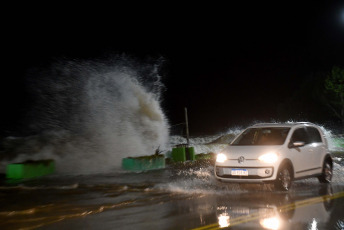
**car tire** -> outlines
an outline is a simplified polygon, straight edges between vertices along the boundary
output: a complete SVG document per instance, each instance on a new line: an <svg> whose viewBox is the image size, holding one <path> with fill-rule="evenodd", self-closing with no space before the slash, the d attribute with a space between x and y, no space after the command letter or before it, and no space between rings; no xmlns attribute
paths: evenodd
<svg viewBox="0 0 344 230"><path fill-rule="evenodd" d="M318 177L319 182L322 183L330 183L332 179L333 169L331 162L328 160L326 160L323 165L322 175Z"/></svg>
<svg viewBox="0 0 344 230"><path fill-rule="evenodd" d="M287 165L282 165L279 170L275 182L275 190L282 191L289 191L291 187L292 183L292 172L291 168Z"/></svg>

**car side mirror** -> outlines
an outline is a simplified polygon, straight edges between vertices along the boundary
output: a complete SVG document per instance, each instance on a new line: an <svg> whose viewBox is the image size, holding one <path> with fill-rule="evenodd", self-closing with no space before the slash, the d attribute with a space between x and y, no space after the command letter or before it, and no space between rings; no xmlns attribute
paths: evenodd
<svg viewBox="0 0 344 230"><path fill-rule="evenodd" d="M292 143L290 142L288 146L290 148L294 148L303 147L305 144L306 143L301 141L297 141Z"/></svg>

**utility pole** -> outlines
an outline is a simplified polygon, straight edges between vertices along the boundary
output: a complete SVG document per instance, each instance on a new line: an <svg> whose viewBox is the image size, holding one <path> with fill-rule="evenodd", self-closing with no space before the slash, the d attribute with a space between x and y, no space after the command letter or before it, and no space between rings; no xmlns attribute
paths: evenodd
<svg viewBox="0 0 344 230"><path fill-rule="evenodd" d="M185 118L186 130L187 142L187 146L189 146L189 135L188 122L187 109L185 106Z"/></svg>

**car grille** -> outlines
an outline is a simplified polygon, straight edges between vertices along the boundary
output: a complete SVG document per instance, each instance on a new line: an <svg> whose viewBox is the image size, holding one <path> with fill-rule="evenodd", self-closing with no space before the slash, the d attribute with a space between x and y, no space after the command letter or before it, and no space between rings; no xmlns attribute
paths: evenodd
<svg viewBox="0 0 344 230"><path fill-rule="evenodd" d="M224 178L228 178L239 179L261 179L264 177L256 176L239 176L225 175L221 175L221 176L217 174L217 176Z"/></svg>

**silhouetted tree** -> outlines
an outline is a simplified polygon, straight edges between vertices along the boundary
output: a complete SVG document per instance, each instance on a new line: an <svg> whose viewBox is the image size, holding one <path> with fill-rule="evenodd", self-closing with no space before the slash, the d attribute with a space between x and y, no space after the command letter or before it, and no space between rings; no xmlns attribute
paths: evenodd
<svg viewBox="0 0 344 230"><path fill-rule="evenodd" d="M342 131L344 131L344 69L337 66L334 66L331 71L327 76L325 80L325 89L326 101L325 99L326 104L330 110L331 110L335 117L336 117L341 121L342 125Z"/></svg>

